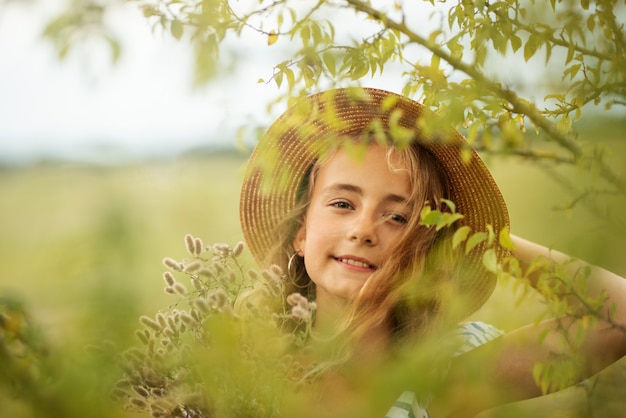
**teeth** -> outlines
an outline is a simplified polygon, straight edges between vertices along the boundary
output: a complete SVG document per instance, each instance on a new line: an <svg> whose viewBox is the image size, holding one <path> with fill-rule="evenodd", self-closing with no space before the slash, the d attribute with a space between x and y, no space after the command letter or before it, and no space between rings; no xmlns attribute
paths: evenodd
<svg viewBox="0 0 626 418"><path fill-rule="evenodd" d="M339 260L342 262L351 265L366 268L370 268L370 265L366 263L363 262L350 259L346 259L344 258Z"/></svg>

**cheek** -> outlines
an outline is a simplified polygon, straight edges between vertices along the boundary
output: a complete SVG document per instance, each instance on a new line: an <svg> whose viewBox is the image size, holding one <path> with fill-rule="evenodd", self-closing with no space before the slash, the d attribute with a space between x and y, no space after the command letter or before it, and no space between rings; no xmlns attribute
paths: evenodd
<svg viewBox="0 0 626 418"><path fill-rule="evenodd" d="M384 255L389 255L404 238L404 231L396 229L383 232L380 240L382 248L380 249L386 254Z"/></svg>

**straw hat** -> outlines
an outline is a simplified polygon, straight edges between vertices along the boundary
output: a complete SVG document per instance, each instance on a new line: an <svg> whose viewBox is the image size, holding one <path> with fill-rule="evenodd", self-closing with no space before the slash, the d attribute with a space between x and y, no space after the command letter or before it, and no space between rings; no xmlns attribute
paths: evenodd
<svg viewBox="0 0 626 418"><path fill-rule="evenodd" d="M250 157L242 187L240 205L241 226L249 249L257 261L262 263L277 240L276 227L286 214L293 209L302 190L303 179L317 158L333 143L344 137L356 137L384 131L390 133L394 140L416 140L440 162L450 182L451 199L456 205L457 211L465 216L459 224L469 226L474 231L486 231L489 224L496 233L509 224L508 212L503 197L488 170L477 154L457 131L440 126L436 128L436 134L427 134L423 122L428 115L430 127L437 118L420 104L403 96L382 90L368 88L332 89L300 100L281 115L267 130ZM495 276L482 269L471 269L477 271L459 279L458 290L471 299L470 313L474 311L488 299L495 286ZM476 265L481 264L482 253L479 248L474 252ZM496 245L496 252L500 257L506 254L506 250Z"/></svg>

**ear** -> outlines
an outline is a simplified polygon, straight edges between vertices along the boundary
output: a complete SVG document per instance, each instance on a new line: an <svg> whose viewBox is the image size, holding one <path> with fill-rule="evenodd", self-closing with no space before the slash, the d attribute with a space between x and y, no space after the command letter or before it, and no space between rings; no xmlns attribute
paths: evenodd
<svg viewBox="0 0 626 418"><path fill-rule="evenodd" d="M297 251L300 256L304 256L303 255L305 249L306 237L306 227L303 223L303 225L301 225L296 234L292 243L293 248Z"/></svg>

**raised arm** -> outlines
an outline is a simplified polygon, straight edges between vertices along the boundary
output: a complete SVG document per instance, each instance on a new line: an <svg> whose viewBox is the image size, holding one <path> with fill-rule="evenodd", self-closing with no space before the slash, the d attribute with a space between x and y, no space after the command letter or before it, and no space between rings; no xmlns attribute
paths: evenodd
<svg viewBox="0 0 626 418"><path fill-rule="evenodd" d="M607 318L612 304L616 306L615 315L613 319L615 323L624 326L622 331L626 332L626 279L600 267L591 265L579 260L574 260L569 256L558 251L549 249L543 246L516 236L511 235L515 246L513 254L520 262L523 268L527 268L535 260L542 258L566 266L566 270L570 276L576 275L578 270L585 267L591 268L587 282L586 295L596 299L604 292L607 297L600 313L600 317ZM538 273L531 274L529 278L533 286L537 285ZM576 303L576 300L570 300L571 303Z"/></svg>
<svg viewBox="0 0 626 418"><path fill-rule="evenodd" d="M582 321L588 321L576 315L548 319L538 325L531 324L508 333L501 338L469 352L455 359L450 370L449 379L451 387L466 387L462 401L444 397L434 404L430 416L471 416L483 410L510 402L539 396L543 393L533 378L533 367L540 362L548 362L562 356L572 356L571 350L564 344L565 338L573 339ZM626 279L597 266L590 266L586 295L598 298L604 291L606 298L598 316L600 320L597 326L587 328L582 341L574 355L580 365L566 382L571 385L591 376L626 355ZM515 246L513 253L524 269L540 256L556 263L565 263L567 273L576 274L577 270L586 266L585 262L573 260L569 256L513 235ZM539 273L529 275L532 285L536 285ZM615 307L615 314L608 320L613 303ZM577 298L571 298L570 303L577 303ZM514 315L514 311L502 313Z"/></svg>

